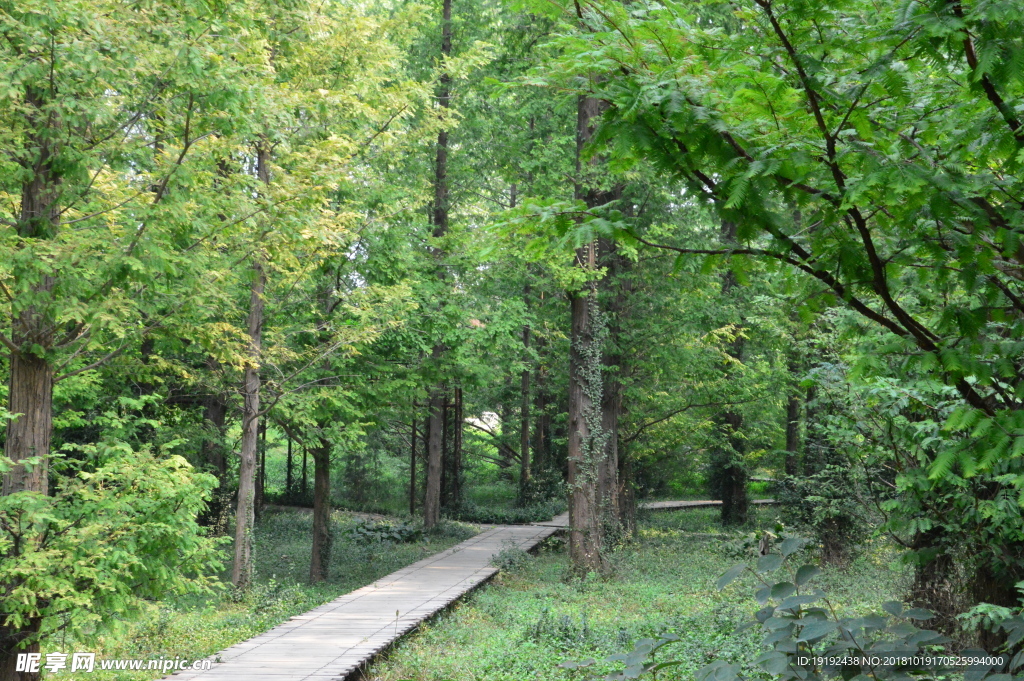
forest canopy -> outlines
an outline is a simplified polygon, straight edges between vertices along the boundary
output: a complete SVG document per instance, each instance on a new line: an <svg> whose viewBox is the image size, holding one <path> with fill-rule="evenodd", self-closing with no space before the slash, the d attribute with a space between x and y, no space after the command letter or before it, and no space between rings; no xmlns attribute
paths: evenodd
<svg viewBox="0 0 1024 681"><path fill-rule="evenodd" d="M611 576L610 551L637 536L637 500L688 497L720 499L722 526L749 526L754 496L772 496L787 528L808 540L823 564L845 565L871 540L891 542L913 574L904 601L935 613L937 631L993 650L1015 642L1000 625L1019 612L1024 564L1024 6L1011 0L874 2L867 0L392 2L164 0L0 0L0 441L0 678L15 678L14 657L62 631L88 638L155 599L257 589L255 530L270 505L312 507L308 581L332 579L332 508L402 514L432 532L447 519L502 523L541 521L567 507L570 572Z"/></svg>

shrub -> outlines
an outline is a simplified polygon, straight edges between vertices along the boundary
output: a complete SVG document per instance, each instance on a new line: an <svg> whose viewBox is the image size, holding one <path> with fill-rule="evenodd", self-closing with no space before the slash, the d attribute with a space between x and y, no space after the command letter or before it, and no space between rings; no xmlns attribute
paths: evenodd
<svg viewBox="0 0 1024 681"><path fill-rule="evenodd" d="M534 503L526 506L513 508L485 508L469 502L465 502L447 513L450 518L470 522L494 524L523 524L548 521L566 510L566 503L561 499Z"/></svg>

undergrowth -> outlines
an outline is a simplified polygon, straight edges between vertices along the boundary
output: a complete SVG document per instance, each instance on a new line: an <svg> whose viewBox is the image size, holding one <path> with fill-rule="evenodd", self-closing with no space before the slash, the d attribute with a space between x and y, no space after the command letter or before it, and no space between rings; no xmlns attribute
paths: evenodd
<svg viewBox="0 0 1024 681"><path fill-rule="evenodd" d="M558 542L547 543L535 558L518 562L511 570L501 573L492 585L476 593L399 646L388 657L371 668L365 678L371 681L464 681L564 681L580 677L581 672L557 668L568 659L599 658L631 648L635 641L670 631L682 639L673 646L673 657L687 662L659 679L692 679L694 671L718 658L754 659L760 651L760 639L756 634L732 635L737 624L749 618L754 605L748 597L748 584L719 593L714 586L720 575L735 563L736 541L775 525L775 508L757 508L749 528L725 531L717 522L717 508L650 513L642 522L638 538L609 555L615 571L611 578L568 579L566 555ZM901 592L905 585L906 569L887 545L873 544L841 574L826 569L822 584L855 609L870 607Z"/></svg>

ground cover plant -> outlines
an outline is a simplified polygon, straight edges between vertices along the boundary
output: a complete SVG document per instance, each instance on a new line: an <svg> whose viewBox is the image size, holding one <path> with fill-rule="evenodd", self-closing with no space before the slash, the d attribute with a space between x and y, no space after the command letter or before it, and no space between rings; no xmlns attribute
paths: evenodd
<svg viewBox="0 0 1024 681"><path fill-rule="evenodd" d="M668 633L680 636L664 659L683 659L683 665L663 671L658 679L693 679L696 672L718 658L739 662L746 672L759 670L754 661L762 652L760 637L751 632L735 635L733 631L759 607L750 595L754 580L744 576L723 592L715 587L721 575L736 563L739 555L757 555L741 546L750 533L763 537L763 530L774 530L777 511L770 508L757 509L753 526L739 530L720 525L717 508L652 513L641 522L636 543L619 547L612 555L615 576L572 579L563 541L556 541L526 561L509 561L511 569L395 648L385 660L372 666L364 676L374 681L469 679L476 681L502 681L583 679L596 669L568 670L558 666L567 661L603 657L632 649L634 642ZM825 568L820 581L850 613L866 613L906 591L912 573L892 545L884 541L871 544L856 560L842 568ZM621 669L621 665L602 664L603 670Z"/></svg>

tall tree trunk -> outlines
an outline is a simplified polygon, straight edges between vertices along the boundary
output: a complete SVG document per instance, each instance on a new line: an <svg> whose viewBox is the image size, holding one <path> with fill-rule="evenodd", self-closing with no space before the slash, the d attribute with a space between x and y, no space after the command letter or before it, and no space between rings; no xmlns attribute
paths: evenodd
<svg viewBox="0 0 1024 681"><path fill-rule="evenodd" d="M253 535L255 520L255 495L257 443L260 403L260 378L259 373L262 348L262 331L264 319L264 297L266 278L262 255L256 255L252 265L253 275L250 292L249 310L247 323L250 342L249 359L244 370L242 434L240 452L239 483L236 513L235 550L232 574L232 582L236 588L245 589L250 586L254 576ZM261 143L257 149L257 170L260 181L265 185L269 184L269 148Z"/></svg>
<svg viewBox="0 0 1024 681"><path fill-rule="evenodd" d="M254 505L254 514L257 521L262 517L265 503L266 481L266 436L267 428L266 419L265 417L260 420L258 432L258 461L257 474L256 478L257 482Z"/></svg>
<svg viewBox="0 0 1024 681"><path fill-rule="evenodd" d="M414 400L412 404L413 408L411 435L410 470L409 495L409 513L411 517L415 514L416 498L416 446L417 434L416 401Z"/></svg>
<svg viewBox="0 0 1024 681"><path fill-rule="evenodd" d="M449 443L449 436L450 428L449 417L450 405L447 393L445 393L442 404L442 440L441 444L442 458L441 483L442 508L448 508L451 502L451 474L452 458Z"/></svg>
<svg viewBox="0 0 1024 681"><path fill-rule="evenodd" d="M286 435L287 439L286 472L286 496L289 500L289 504L291 499L293 484L293 459L292 440L290 435Z"/></svg>
<svg viewBox="0 0 1024 681"><path fill-rule="evenodd" d="M749 501L747 486L747 473L742 459L746 446L742 433L743 421L742 414L732 410L725 410L719 420L720 433L724 443L717 455L720 457L718 468L721 479L719 485L722 503L721 510L721 522L726 525L738 525L746 523L748 519ZM735 276L731 269L723 274L721 290L723 302L727 300L737 284ZM735 359L742 362L744 351L744 340L738 328L737 335L727 352ZM727 221L722 224L722 239L725 244L736 244L736 225Z"/></svg>
<svg viewBox="0 0 1024 681"><path fill-rule="evenodd" d="M786 420L785 473L790 476L797 475L799 468L799 460L801 447L800 430L800 418L802 410L802 402L795 386L791 390L787 405ZM797 368L795 362L790 362L789 369L791 376L795 375Z"/></svg>
<svg viewBox="0 0 1024 681"><path fill-rule="evenodd" d="M434 527L440 518L442 461L441 441L443 388L440 382L431 387L428 400L430 428L427 446L427 481L424 504L424 527L429 528ZM434 197L432 215L433 237L437 239L444 237L448 230L449 216L449 192L447 176L448 131L444 127L438 133L435 162ZM451 20L452 12L452 0L442 0L441 50L442 62L451 56L452 32ZM452 76L445 70L440 76L437 100L440 108L446 111L450 108ZM439 245L433 253L437 263L437 277L443 281L446 277L442 262L444 251ZM446 351L443 342L437 340L432 351L432 357L438 364Z"/></svg>
<svg viewBox="0 0 1024 681"><path fill-rule="evenodd" d="M308 491L308 478L307 473L308 447L303 446L303 453L301 474L302 488L301 493L304 500L307 497Z"/></svg>
<svg viewBox="0 0 1024 681"><path fill-rule="evenodd" d="M461 483L462 461L463 427L464 418L463 407L463 392L461 387L456 387L455 394L453 428L453 459L452 474L453 506L458 507L462 500Z"/></svg>
<svg viewBox="0 0 1024 681"><path fill-rule="evenodd" d="M520 385L520 441L519 445L520 453L520 498L525 504L529 491L531 472L530 443L530 407L531 403L530 394L530 368L528 363L521 372ZM524 325L522 331L523 347L527 354L527 361L529 358L528 352L530 343L530 325ZM527 285L524 291L525 296L529 297L529 286Z"/></svg>
<svg viewBox="0 0 1024 681"><path fill-rule="evenodd" d="M604 256L599 260L608 271L600 283L607 299L608 325L608 343L602 358L605 374L602 404L602 425L605 435L605 451L599 468L598 495L601 517L608 531L621 531L625 508L620 497L623 488L619 478L619 423L623 407L624 392L621 378L627 370L626 360L620 348L622 341L622 327L627 310L626 304L630 289L628 277L629 263L618 250L614 242L601 239L600 246Z"/></svg>
<svg viewBox="0 0 1024 681"><path fill-rule="evenodd" d="M547 384L547 371L545 363L545 355L546 341L543 336L535 336L534 343L538 358L535 374L534 387L535 410L534 422L532 467L535 475L546 469L550 464L549 448L550 428L550 416L547 409L549 398ZM539 299L543 304L544 298L543 291Z"/></svg>
<svg viewBox="0 0 1024 681"><path fill-rule="evenodd" d="M444 398L440 388L435 386L431 391L428 400L427 470L427 479L424 503L424 527L429 528L434 527L440 519L440 505L442 454L442 416Z"/></svg>
<svg viewBox="0 0 1024 681"><path fill-rule="evenodd" d="M324 438L320 436L319 445L312 448L314 467L314 485L312 551L310 567L310 583L314 584L328 579L332 539L330 531L330 443Z"/></svg>
<svg viewBox="0 0 1024 681"><path fill-rule="evenodd" d="M570 526L569 551L573 570L577 572L607 571L607 564L602 554L603 539L600 514L599 481L606 451L607 436L602 421L603 380L602 367L604 328L599 307L596 284L591 281L584 290L570 293L571 337L570 350L568 424L568 480L570 492ZM576 136L576 176L575 197L585 201L588 207L598 207L616 198L614 193L600 189L593 180L585 176L583 152L594 131L593 123L600 115L604 105L597 99L580 97L578 101ZM597 268L597 244L593 242L576 251L576 265L585 271Z"/></svg>
<svg viewBox="0 0 1024 681"><path fill-rule="evenodd" d="M52 408L53 368L47 354L52 344L52 321L48 306L56 281L41 260L33 258L30 262L16 264L13 271L16 291L27 284L35 303L22 309L12 321L10 365L10 377L7 410L20 415L8 422L3 454L16 463L34 457L42 458L37 465L16 465L3 477L2 494L7 495L22 491L48 492L48 462L52 433ZM26 240L44 240L56 237L60 220L59 192L61 180L56 168L52 141L55 137L49 111L44 111L48 97L44 89L28 86L25 97L26 123L35 138L29 147L36 149L36 155L22 160L22 170L26 179L22 184L20 213L16 228L19 237Z"/></svg>
<svg viewBox="0 0 1024 681"><path fill-rule="evenodd" d="M596 294L592 289L571 296L571 340L569 377L568 482L570 495L569 514L569 551L572 568L576 573L605 572L608 567L602 553L602 538L597 491L598 470L604 449L601 434L600 402L601 398L600 353L594 333L593 320L596 304Z"/></svg>

